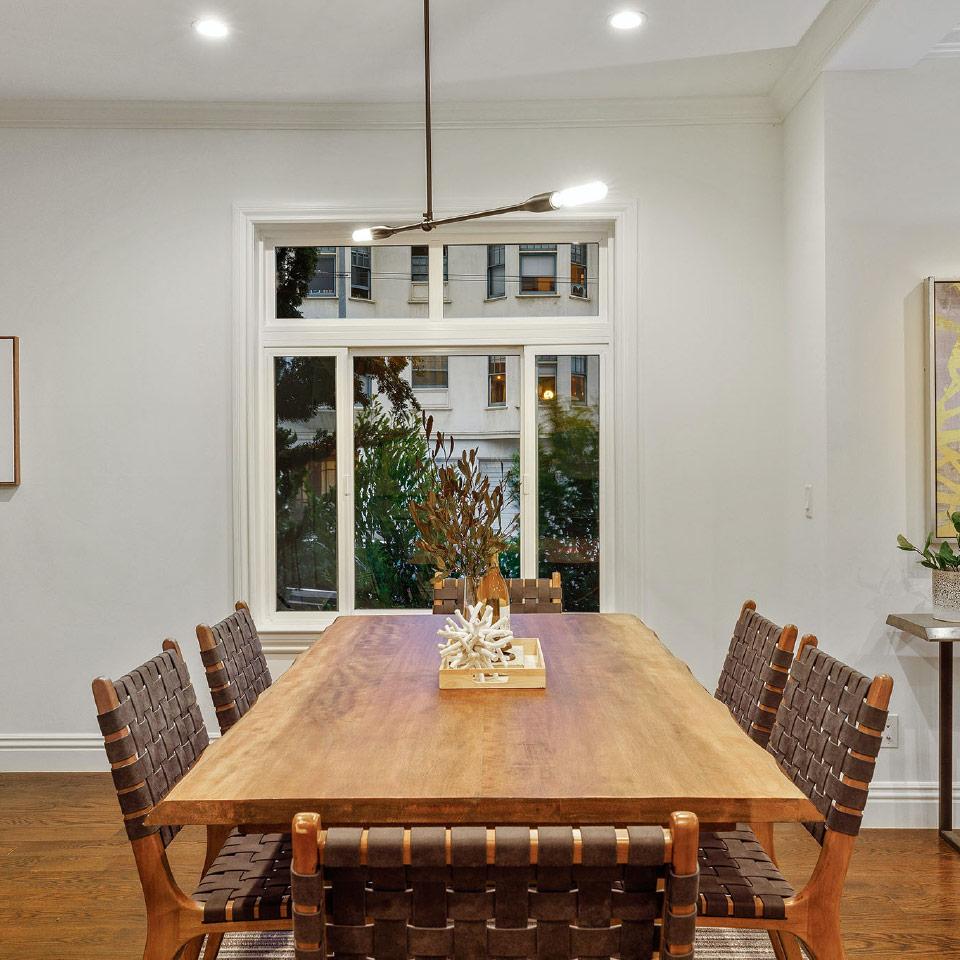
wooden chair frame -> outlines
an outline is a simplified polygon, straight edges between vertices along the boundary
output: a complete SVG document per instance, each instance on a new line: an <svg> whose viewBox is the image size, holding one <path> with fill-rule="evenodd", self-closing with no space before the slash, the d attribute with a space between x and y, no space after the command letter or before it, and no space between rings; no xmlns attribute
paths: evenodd
<svg viewBox="0 0 960 960"><path fill-rule="evenodd" d="M688 812L677 812L671 815L669 829L664 828L664 865L672 865L673 871L678 877L687 877L699 871L698 854L699 822L695 814ZM303 877L315 875L323 863L326 831L321 829L320 816L315 813L301 813L294 817L292 825L293 855L292 872ZM621 864L627 863L629 844L626 830L620 829L617 833L617 861ZM486 858L488 866L496 863L496 830L487 828ZM667 948L662 957L690 955L693 943ZM537 864L538 830L530 829L530 864ZM403 857L405 865L409 866L411 861L411 834L408 828L403 836ZM316 915L319 908L298 903L294 899L292 912L296 915ZM582 862L580 830L574 829L573 863L578 864ZM687 907L674 904L674 915L688 917L696 915L696 904ZM363 830L360 841L360 860L365 866L367 831ZM446 832L447 865L451 865L451 833L449 827ZM307 950L317 950L320 944L298 941L295 946Z"/></svg>
<svg viewBox="0 0 960 960"><path fill-rule="evenodd" d="M766 930L778 960L803 960L797 940L805 944L816 960L845 960L840 927L840 906L846 877L856 837L827 829L818 861L805 887L793 897L785 901L785 918L781 920L723 917L698 917L698 926ZM874 677L866 697L867 704L885 711L888 707L894 683L890 676L882 674ZM775 862L774 834L772 822L750 825L767 854ZM817 646L817 637L806 634L801 640L797 654L799 660L806 646ZM881 736L883 731L858 724L856 729L877 736ZM868 784L844 776L842 782L865 789ZM858 812L841 807L844 812ZM860 759L871 759L854 753Z"/></svg>
<svg viewBox="0 0 960 960"><path fill-rule="evenodd" d="M203 922L203 904L185 894L174 878L163 842L159 832L139 839L130 840L139 876L147 914L147 934L143 960L197 960L206 936L207 942L203 960L215 960L225 933L243 931L260 932L292 929L292 919L256 921ZM98 712L104 714L120 705L112 680L100 677L93 681L92 688ZM207 826L207 842L203 873L207 871L219 853L233 827L225 825ZM103 737L105 742L119 740L129 735L129 726ZM181 655L179 646L175 640L165 639L162 647L164 651L174 650ZM131 757L110 764L113 770L136 761ZM125 820L143 816L147 810L123 815Z"/></svg>

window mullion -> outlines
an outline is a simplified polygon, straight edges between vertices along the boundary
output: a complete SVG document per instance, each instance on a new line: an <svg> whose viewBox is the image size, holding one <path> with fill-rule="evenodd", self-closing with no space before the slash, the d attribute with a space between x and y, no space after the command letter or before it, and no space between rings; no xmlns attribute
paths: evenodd
<svg viewBox="0 0 960 960"><path fill-rule="evenodd" d="M337 512L338 572L338 609L342 614L354 611L355 598L354 577L354 552L355 498L354 494L353 383L352 358L346 349L336 351L337 363L337 487L339 491Z"/></svg>
<svg viewBox="0 0 960 960"><path fill-rule="evenodd" d="M533 578L537 577L537 505L536 472L537 430L536 414L537 406L535 370L537 347L526 346L524 350L521 383L521 482L520 486L521 544L521 578Z"/></svg>

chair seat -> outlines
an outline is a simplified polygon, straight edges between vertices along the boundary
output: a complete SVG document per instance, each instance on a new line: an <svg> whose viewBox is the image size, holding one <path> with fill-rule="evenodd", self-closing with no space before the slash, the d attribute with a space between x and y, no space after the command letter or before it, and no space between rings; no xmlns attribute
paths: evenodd
<svg viewBox="0 0 960 960"><path fill-rule="evenodd" d="M201 880L193 895L195 900L203 903L203 923L285 919L290 917L290 868L293 853L290 834L242 834L235 830L228 837L221 851Z"/></svg>
<svg viewBox="0 0 960 960"><path fill-rule="evenodd" d="M761 919L783 919L785 915L784 901L794 896L795 892L766 853L752 830L745 824L738 824L735 831L716 832L702 831L700 837L700 887L698 910L699 916L716 918L731 917Z"/></svg>

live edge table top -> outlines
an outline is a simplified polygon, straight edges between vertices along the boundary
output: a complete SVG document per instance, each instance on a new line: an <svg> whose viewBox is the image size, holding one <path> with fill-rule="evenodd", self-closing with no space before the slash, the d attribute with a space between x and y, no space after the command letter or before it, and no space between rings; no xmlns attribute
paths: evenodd
<svg viewBox="0 0 960 960"><path fill-rule="evenodd" d="M511 823L665 823L674 810L692 810L705 822L823 820L815 808L778 768L773 758L744 734L726 710L639 619L625 614L514 615L514 634L540 638L547 667L546 690L438 690L437 631L444 619L435 615L340 617L221 740L215 741L148 819L157 824L287 824L298 811L316 811L326 824Z"/></svg>

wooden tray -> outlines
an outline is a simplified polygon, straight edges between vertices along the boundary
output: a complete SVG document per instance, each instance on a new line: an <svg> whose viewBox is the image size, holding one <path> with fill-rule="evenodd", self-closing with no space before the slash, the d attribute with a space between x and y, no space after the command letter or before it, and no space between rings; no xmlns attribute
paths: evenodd
<svg viewBox="0 0 960 960"><path fill-rule="evenodd" d="M487 671L463 669L451 669L446 666L447 658L442 661L439 670L439 689L470 689L479 690L534 689L546 687L546 666L539 638L513 638L511 650L517 654L517 661L508 665L500 666L494 671Z"/></svg>

